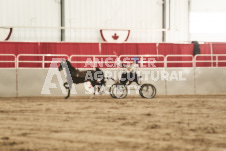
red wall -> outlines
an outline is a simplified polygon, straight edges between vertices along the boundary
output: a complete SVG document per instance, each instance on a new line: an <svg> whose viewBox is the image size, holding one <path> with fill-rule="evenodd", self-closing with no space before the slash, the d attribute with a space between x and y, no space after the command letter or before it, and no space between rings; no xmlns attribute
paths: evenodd
<svg viewBox="0 0 226 151"><path fill-rule="evenodd" d="M119 56L120 55L135 55L150 54L157 55L156 43L127 43L123 44L107 43L102 43L101 46L101 54L106 55L113 55L115 54Z"/></svg>
<svg viewBox="0 0 226 151"><path fill-rule="evenodd" d="M15 54L16 56L19 54L65 54L69 56L72 55L84 54L91 55L99 55L99 43L63 43L65 42L59 43L52 43L40 42L42 43L36 42L0 42L0 54ZM19 66L22 67L41 67L42 65L43 64L31 63L20 63ZM23 61L30 60L40 61L43 59L40 57L31 57L33 56L29 57L20 58L20 60L25 60ZM13 63L0 63L0 67L14 67ZM1 60L12 60L11 57L0 57ZM51 60L50 56L47 60Z"/></svg>
<svg viewBox="0 0 226 151"><path fill-rule="evenodd" d="M158 46L158 48L156 43L125 43L121 44L111 43L101 43L101 45L98 43L75 43L59 42L55 43L41 42L0 42L0 54L16 54L14 55L23 54L65 54L69 56L72 55L119 55L143 55L147 54L154 55L165 55L163 56L170 55L193 55L194 44L183 44L161 43ZM200 48L201 54L226 54L226 43L213 43L212 48L213 46L213 52L211 52L211 48L209 43L204 44L200 44ZM193 65L190 63L169 63L168 66L171 67L189 67ZM189 61L192 60L188 57L170 57L169 61ZM14 67L13 63L0 63L0 67ZM32 57L34 56L25 58L28 60L41 60L41 57ZM211 66L211 63L197 63L197 66ZM0 60L12 60L12 57L0 57ZM29 64L29 67L41 67L41 64ZM197 58L203 60L210 60L210 57ZM77 61L83 61L85 58L76 58ZM20 66L24 66L28 65L28 63L21 63ZM162 67L164 64L156 64L157 67ZM221 57L220 60L226 60L226 57ZM220 63L220 66L225 66L225 63ZM158 61L163 61L162 59L158 60L158 58L155 59ZM21 58L22 61L26 59ZM48 58L49 61L52 58Z"/></svg>

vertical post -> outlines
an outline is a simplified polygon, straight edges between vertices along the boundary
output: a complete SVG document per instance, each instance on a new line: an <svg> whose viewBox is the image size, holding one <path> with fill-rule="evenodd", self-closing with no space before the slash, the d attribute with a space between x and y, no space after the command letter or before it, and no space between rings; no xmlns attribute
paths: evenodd
<svg viewBox="0 0 226 151"><path fill-rule="evenodd" d="M71 63L71 56L70 58L67 54L66 56L69 62L70 61Z"/></svg>
<svg viewBox="0 0 226 151"><path fill-rule="evenodd" d="M211 51L211 67L213 67L213 50L212 43L210 43Z"/></svg>
<svg viewBox="0 0 226 151"><path fill-rule="evenodd" d="M17 60L15 54L14 57L15 68L17 68Z"/></svg>
<svg viewBox="0 0 226 151"><path fill-rule="evenodd" d="M216 67L218 67L218 57L220 56L216 55Z"/></svg>
<svg viewBox="0 0 226 151"><path fill-rule="evenodd" d="M43 54L42 59L42 68L46 67L45 66L45 62L44 64L45 60L45 56Z"/></svg>
<svg viewBox="0 0 226 151"><path fill-rule="evenodd" d="M143 56L141 56L141 68L143 68ZM139 64L138 63L138 65L139 65Z"/></svg>
<svg viewBox="0 0 226 151"><path fill-rule="evenodd" d="M14 54L15 59L15 63L16 75L16 97L18 97L18 69L17 58Z"/></svg>
<svg viewBox="0 0 226 151"><path fill-rule="evenodd" d="M165 56L164 59L164 68L167 68L167 56Z"/></svg>
<svg viewBox="0 0 226 151"><path fill-rule="evenodd" d="M167 56L165 56L164 59L164 72L168 72L166 71L167 69ZM164 79L165 85L165 95L167 95L167 82L166 78Z"/></svg>
<svg viewBox="0 0 226 151"><path fill-rule="evenodd" d="M65 0L60 0L60 16L61 20L60 21L61 27L65 27ZM61 29L61 41L65 41L65 29Z"/></svg>
<svg viewBox="0 0 226 151"><path fill-rule="evenodd" d="M18 97L18 68L16 68L16 97Z"/></svg>
<svg viewBox="0 0 226 151"><path fill-rule="evenodd" d="M187 31L191 30L190 29L190 20L191 6L191 0L188 0L188 22L189 22ZM191 35L189 32L188 37L189 42L191 40L190 36L191 38L190 34Z"/></svg>
<svg viewBox="0 0 226 151"><path fill-rule="evenodd" d="M196 65L196 59L197 55L193 57L193 66L195 69Z"/></svg>
<svg viewBox="0 0 226 151"><path fill-rule="evenodd" d="M193 73L194 78L193 76L194 84L194 91L193 91L195 95L196 93L196 58L197 56L198 55L194 56L193 61L193 69L194 75Z"/></svg>
<svg viewBox="0 0 226 151"><path fill-rule="evenodd" d="M121 54L119 57L118 55L116 59L117 63L117 67L116 78L117 83L119 80L118 73L120 72L121 58Z"/></svg>
<svg viewBox="0 0 226 151"><path fill-rule="evenodd" d="M159 47L159 43L156 43L156 52L157 56L156 59L157 57L156 64L158 67L159 63L158 65L159 62L159 52L158 54Z"/></svg>
<svg viewBox="0 0 226 151"><path fill-rule="evenodd" d="M93 67L95 70L96 64L95 55L94 57L93 55L93 63L94 63Z"/></svg>
<svg viewBox="0 0 226 151"><path fill-rule="evenodd" d="M162 42L166 42L167 40L168 34L166 32L171 29L171 0L162 0L162 28L166 30L164 31L162 31Z"/></svg>
<svg viewBox="0 0 226 151"><path fill-rule="evenodd" d="M16 68L20 67L19 66L19 56L20 56L19 54L16 58L17 62L16 63Z"/></svg>
<svg viewBox="0 0 226 151"><path fill-rule="evenodd" d="M166 0L163 0L162 3L162 28L165 29L166 29ZM165 31L162 31L162 42L165 42L166 40L165 35Z"/></svg>
<svg viewBox="0 0 226 151"><path fill-rule="evenodd" d="M101 43L99 43L99 55L101 55Z"/></svg>
<svg viewBox="0 0 226 151"><path fill-rule="evenodd" d="M169 9L168 12L169 10L168 14L169 26L168 28L170 31L171 27L171 0L169 0L168 7L169 5Z"/></svg>
<svg viewBox="0 0 226 151"><path fill-rule="evenodd" d="M159 55L158 50L159 52L159 43L156 43L156 54Z"/></svg>

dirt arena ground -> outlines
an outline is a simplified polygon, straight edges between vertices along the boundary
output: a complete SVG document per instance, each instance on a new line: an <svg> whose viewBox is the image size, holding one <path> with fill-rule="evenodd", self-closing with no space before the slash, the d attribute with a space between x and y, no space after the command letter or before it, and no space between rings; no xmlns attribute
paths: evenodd
<svg viewBox="0 0 226 151"><path fill-rule="evenodd" d="M113 99L104 96L91 99L87 97L72 97L68 100L65 100L60 97L13 98L0 98L0 151L11 150L17 150L21 151L32 150L57 150L61 151L66 150L78 150L82 151L87 150L105 150L120 151L143 150L145 151L158 150L162 151L167 150L213 150L226 151L226 96L157 96L153 99L142 99L139 97L128 97L122 100Z"/></svg>

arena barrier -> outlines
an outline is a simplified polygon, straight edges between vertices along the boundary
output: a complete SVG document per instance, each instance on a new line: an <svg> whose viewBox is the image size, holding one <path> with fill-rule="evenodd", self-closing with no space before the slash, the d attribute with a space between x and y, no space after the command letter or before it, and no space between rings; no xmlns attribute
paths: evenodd
<svg viewBox="0 0 226 151"><path fill-rule="evenodd" d="M7 68L0 68L0 97L16 97L17 95L17 69L16 71L17 60L16 56L13 54L0 54L0 63L1 65L6 63L8 64Z"/></svg>
<svg viewBox="0 0 226 151"><path fill-rule="evenodd" d="M16 97L17 95L17 73L16 69L0 69L0 97Z"/></svg>
<svg viewBox="0 0 226 151"><path fill-rule="evenodd" d="M69 59L72 65L76 68L97 68L95 67L103 68L107 68L106 63L110 66L112 67L110 68L117 68L117 62L116 64L118 56L116 55L91 55L93 56L89 55L71 55ZM105 60L108 59L112 59L108 61ZM88 64L87 66L85 65Z"/></svg>
<svg viewBox="0 0 226 151"><path fill-rule="evenodd" d="M160 55L137 55L140 59L139 66L143 77L145 76L144 72L151 72L148 75L150 80L146 81L144 80L145 83L151 83L156 86L158 95L188 95L211 94L225 94L226 88L224 82L226 79L226 67L223 66L226 64L226 55L222 54L210 55L198 55L194 57L191 56L171 55L164 56ZM59 72L57 68L51 67L49 63L58 63L62 60L58 58L63 58L70 60L77 57L77 56L42 54L31 54L27 55L25 54L16 56L9 54L4 54L4 56L10 56L14 59L6 60L1 60L0 63L4 63L11 62L14 66L7 68L0 68L0 76L1 74L0 83L0 97L45 96L64 96L68 93L63 86L63 82L66 82L65 76L64 72ZM117 74L125 69L118 65L123 62L123 58L135 56L133 55L122 55L118 57L114 55L105 55L103 56L97 55L92 56L94 65L92 68L86 68L89 69L97 68L95 58L102 57L112 57L116 59L111 60L107 63L117 64L112 68L102 68L104 72L109 71L117 75L114 79L119 79L121 74ZM72 91L72 95L90 95L84 93L89 85L80 84L74 86L76 93ZM143 59L151 57L159 59L154 63L158 66L150 68L143 66L147 63L154 62ZM48 83L49 91L44 91L43 85L48 77L52 73L56 73ZM182 80L178 80L176 76L172 79L167 79L164 74L166 70L169 75L182 75ZM198 64L203 62L212 64L210 67L199 67ZM32 68L28 67L20 66L20 64L30 64L31 61L35 64ZM177 68L173 67L169 67L169 63L177 63L181 65ZM83 61L72 61L72 63L77 64L84 63ZM59 60L49 61L56 56ZM113 84L113 81L107 81L109 85ZM131 90L131 94L135 94L136 90ZM189 67L183 67L184 64L189 64ZM160 68L158 64L164 64ZM83 56L88 57L82 54L79 58ZM185 60L181 59L183 58L188 58ZM36 58L37 60L31 60ZM102 62L98 60L100 64ZM106 63L103 60L102 63ZM173 58L173 61L170 59Z"/></svg>
<svg viewBox="0 0 226 151"><path fill-rule="evenodd" d="M225 67L215 68L204 68L198 67L200 68L194 68L195 72L195 89L195 94L225 94L226 92L226 87L225 83L226 79L226 69Z"/></svg>

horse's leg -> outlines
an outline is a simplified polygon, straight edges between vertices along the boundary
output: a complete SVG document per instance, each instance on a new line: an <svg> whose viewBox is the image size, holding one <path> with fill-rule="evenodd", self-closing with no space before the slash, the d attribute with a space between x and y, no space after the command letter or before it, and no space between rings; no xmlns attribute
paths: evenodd
<svg viewBox="0 0 226 151"><path fill-rule="evenodd" d="M67 99L70 97L70 91L69 87L65 86L69 83L67 82L66 82L62 85L64 85L65 89L68 89L68 95L64 98Z"/></svg>
<svg viewBox="0 0 226 151"><path fill-rule="evenodd" d="M132 81L129 81L128 85L131 85Z"/></svg>
<svg viewBox="0 0 226 151"><path fill-rule="evenodd" d="M135 82L138 84L136 85L140 85L139 81L137 80L139 80L138 77L137 73L135 73Z"/></svg>
<svg viewBox="0 0 226 151"><path fill-rule="evenodd" d="M70 97L70 89L68 89L68 95L64 98L67 99Z"/></svg>
<svg viewBox="0 0 226 151"><path fill-rule="evenodd" d="M136 78L135 83L136 81L137 85L140 85L139 81L138 83L138 78Z"/></svg>
<svg viewBox="0 0 226 151"><path fill-rule="evenodd" d="M63 84L66 89L69 89L69 87L65 86L69 83L67 82L66 82Z"/></svg>
<svg viewBox="0 0 226 151"><path fill-rule="evenodd" d="M104 91L104 89L103 85L98 85L99 91L98 91L101 96Z"/></svg>
<svg viewBox="0 0 226 151"><path fill-rule="evenodd" d="M98 84L99 92L98 90L99 94L101 94L102 95L105 90L105 87L106 85L104 80L103 79L99 85Z"/></svg>
<svg viewBox="0 0 226 151"><path fill-rule="evenodd" d="M94 91L94 96L95 94L96 90L99 94L103 93L101 91L101 88L102 86L98 84L97 86L96 84Z"/></svg>
<svg viewBox="0 0 226 151"><path fill-rule="evenodd" d="M96 90L96 85L94 85L94 91L93 95L95 96L95 93L97 89Z"/></svg>
<svg viewBox="0 0 226 151"><path fill-rule="evenodd" d="M67 99L70 97L70 91L72 87L72 83L69 83L68 91L68 95L64 98Z"/></svg>

